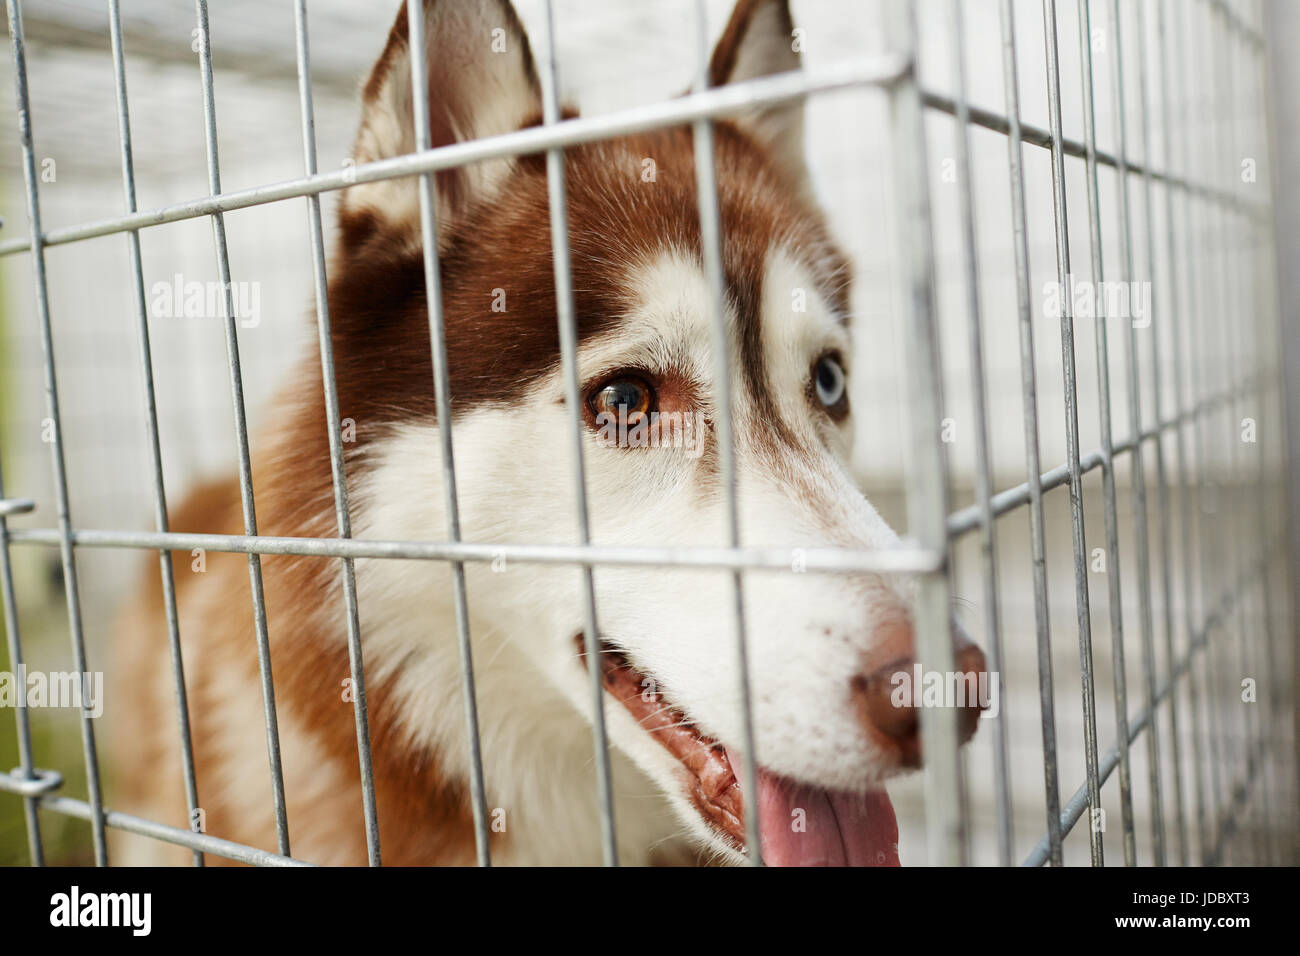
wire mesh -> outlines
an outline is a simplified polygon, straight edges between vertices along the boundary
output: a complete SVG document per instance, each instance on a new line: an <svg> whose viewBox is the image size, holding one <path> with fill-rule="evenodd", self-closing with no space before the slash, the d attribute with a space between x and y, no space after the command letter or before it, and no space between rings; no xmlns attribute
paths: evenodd
<svg viewBox="0 0 1300 956"><path fill-rule="evenodd" d="M594 758L604 863L618 865L618 839L600 672L595 574L603 566L716 568L730 572L743 725L744 791L758 792L743 590L753 575L789 567L787 550L747 547L740 538L729 386L731 374L712 124L757 106L866 88L886 99L907 379L904 456L908 542L889 551L806 550L808 573L880 572L915 577L918 656L926 669L951 672L950 618L959 547L974 535L978 586L993 671L1008 666L999 521L1027 510L1029 580L1012 582L1032 599L1037 693L1009 702L1040 724L1044 828L1027 856L1017 856L1008 713L991 728L995 861L1062 865L1067 837L1086 821L1090 863L1105 863L1103 786L1116 777L1123 863L1139 862L1137 778L1144 767L1151 862L1231 863L1232 836L1245 825L1255 861L1286 859L1270 835L1295 828L1293 781L1272 768L1287 752L1289 608L1275 587L1286 554L1269 521L1283 494L1279 467L1241 429L1276 409L1284 392L1274 353L1281 334L1272 265L1271 206L1243 194L1234 145L1268 133L1241 105L1263 99L1267 66L1260 5L1207 1L1076 2L1081 138L1067 136L1066 28L1055 0L1041 0L1046 128L1021 117L1024 69L1014 0L996 4L1003 113L972 101L963 3L945 3L953 92L929 87L915 3L887 0L882 11L889 50L829 66L708 89L706 6L696 4L697 82L689 95L587 118L561 119L554 16L547 0L541 37L544 123L515 132L432 149L423 58L412 58L413 153L333 171L318 171L306 0L292 4L304 175L222 192L207 2L195 0L209 195L138 210L119 2L108 1L125 213L47 230L43 229L20 0L7 0L29 235L0 241L0 256L30 258L52 452L56 526L9 527L8 518L31 509L0 487L0 583L11 666L24 661L11 547L58 548L75 668L88 671L76 562L79 549L159 551L188 811L200 808L170 553L198 549L247 555L278 851L274 853L104 808L93 722L81 718L87 800L57 795L58 777L38 767L25 712L17 717L20 766L0 787L22 797L31 863L43 862L40 810L90 821L96 863L108 863L105 832L110 826L205 853L261 865L293 864L260 563L262 554L337 558L344 603L368 863L381 861L354 561L362 558L443 562L450 566L468 739L470 799L478 864L489 864L488 817L464 564L505 559L572 566L583 578L583 635L592 689ZM438 429L448 529L444 541L380 541L352 538L331 333L321 198L351 185L417 176L437 420L450 422L451 398L442 311L435 174L487 159L545 152L561 347L569 407L579 407L563 152L568 147L683 123L693 126L703 257L711 294L721 470L729 518L720 548L612 547L591 543L580 418L573 416L571 452L579 542L569 545L462 541L451 428ZM295 199L306 200L337 537L301 538L258 535L225 213ZM133 278L155 529L151 532L81 528L71 516L45 259L48 248L124 234ZM244 525L242 536L170 532L139 234L208 217L226 304L224 332ZM952 461L936 427L946 411L935 197L934 118L955 122L959 280L973 423L973 504L950 508ZM1049 606L1049 547L1044 496L1060 488L1068 497L1079 685L1071 704L1083 750L1084 779L1061 806L1060 725ZM960 750L954 712L923 708L925 845L932 864L972 862L971 755ZM1043 401L1035 327L1026 152L1047 151L1055 279L1069 300L1059 315L1061 408ZM1071 218L1085 222L1091 284L1154 285L1154 322L1128 322L1119 349L1123 410L1111 382L1113 318L1099 302L1091 358L1076 350L1073 264L1084 259ZM986 214L971 139L984 132L1006 140L1013 298L990 310L980 225ZM999 491L992 445L988 337L996 323L1014 329L1027 480ZM1093 643L1092 569L1104 558L1109 658ZM1115 738L1103 753L1098 726L1098 687L1110 669ZM1264 707L1232 708L1235 675L1256 675ZM1095 401L1099 447L1084 451L1080 410ZM1064 462L1043 468L1043 430L1064 438ZM1127 657L1137 650L1142 707L1130 710ZM749 860L761 863L757 813L747 815ZM1111 148L1102 148L1098 101L1108 91ZM424 3L408 0L412 36L423 36ZM1085 361L1096 370L1096 394L1083 403ZM1126 622L1126 586L1137 596L1137 614ZM1100 509L1103 548L1087 522ZM1114 198L1114 218L1104 215L1103 192ZM1100 478L1100 502L1084 485Z"/></svg>

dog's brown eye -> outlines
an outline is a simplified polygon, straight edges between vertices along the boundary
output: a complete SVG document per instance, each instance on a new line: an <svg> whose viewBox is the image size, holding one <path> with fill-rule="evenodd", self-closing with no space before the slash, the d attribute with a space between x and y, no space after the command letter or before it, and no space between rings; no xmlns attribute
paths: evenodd
<svg viewBox="0 0 1300 956"><path fill-rule="evenodd" d="M829 410L838 410L847 401L846 384L846 376L841 363L835 355L829 354L821 357L814 366L813 373L814 390L819 403Z"/></svg>
<svg viewBox="0 0 1300 956"><path fill-rule="evenodd" d="M622 420L633 423L641 417L651 412L654 400L653 393L649 385L637 378L626 377L609 381L595 390L589 398L590 407L598 419L603 415L614 421Z"/></svg>

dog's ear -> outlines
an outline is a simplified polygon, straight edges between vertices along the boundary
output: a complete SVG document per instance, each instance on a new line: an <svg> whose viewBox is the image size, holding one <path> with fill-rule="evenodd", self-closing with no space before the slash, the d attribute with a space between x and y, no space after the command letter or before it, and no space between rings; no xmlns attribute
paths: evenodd
<svg viewBox="0 0 1300 956"><path fill-rule="evenodd" d="M541 113L540 91L528 38L509 0L423 0L425 36L412 40L404 2L384 48L363 89L363 111L352 158L359 164L401 155L415 150L411 55L421 56L426 66L431 147L506 133L520 128ZM414 230L418 236L419 220L417 178L405 177L350 186L342 194L340 211L345 243L350 233ZM490 197L510 172L512 159L495 159L436 173L438 222L448 225L476 200Z"/></svg>
<svg viewBox="0 0 1300 956"><path fill-rule="evenodd" d="M788 0L739 0L726 27L713 52L709 68L709 85L716 86L799 69L801 65ZM738 115L736 122L765 146L800 184L807 184L803 137L803 99L792 100L757 108Z"/></svg>

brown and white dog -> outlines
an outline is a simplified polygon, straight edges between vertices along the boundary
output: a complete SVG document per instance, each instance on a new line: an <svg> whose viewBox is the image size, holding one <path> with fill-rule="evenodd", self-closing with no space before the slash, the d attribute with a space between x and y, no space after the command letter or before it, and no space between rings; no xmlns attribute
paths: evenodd
<svg viewBox="0 0 1300 956"><path fill-rule="evenodd" d="M751 573L744 592L760 792L740 792L741 723L729 572L601 566L593 574L604 654L619 850L623 863L741 861L744 813L758 812L768 864L897 864L897 823L881 782L920 761L915 711L890 707L888 678L912 657L911 619L903 586L875 576ZM356 424L346 461L355 535L379 540L446 538L438 428L453 428L463 537L474 542L573 543L576 521L551 256L545 162L535 155L437 174L439 249L453 413L451 424L436 421L416 180L351 185L342 195L329 295L341 415ZM716 545L724 541L725 505L715 444L709 289L702 263L691 129L680 127L567 149L565 157L592 537L600 545ZM751 546L880 549L898 542L846 471L852 421L847 391L849 271L807 189L801 103L789 102L716 123L716 156L731 353L741 540ZM574 567L500 562L465 565L494 863L581 864L600 861L599 815L590 732L590 683L580 651L584 578ZM451 574L445 562L359 560L356 569L383 854L386 864L471 864L475 848ZM366 862L342 591L337 559L267 556L262 560L293 855L326 864ZM245 556L209 553L201 574L182 551L175 564L202 819L206 833L274 850L274 825ZM541 122L539 85L526 35L508 0L425 0L426 35L411 42L403 9L366 85L355 159L364 163L412 151L410 56L426 57L434 146L500 134ZM129 617L108 719L117 729L120 809L186 826L165 625L156 569ZM254 451L257 510L263 535L336 535L320 366L314 359L303 366ZM787 0L740 0L710 62L714 86L799 68ZM172 514L172 530L235 533L243 529L235 480L200 488ZM669 440L636 440L653 418L688 423ZM983 655L956 633L959 670L982 671ZM157 848L125 837L118 859L142 861Z"/></svg>

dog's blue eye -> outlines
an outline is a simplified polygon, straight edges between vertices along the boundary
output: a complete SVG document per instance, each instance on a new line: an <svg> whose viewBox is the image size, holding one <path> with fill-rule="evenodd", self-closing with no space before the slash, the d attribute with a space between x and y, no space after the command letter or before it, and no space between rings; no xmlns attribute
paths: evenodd
<svg viewBox="0 0 1300 956"><path fill-rule="evenodd" d="M838 359L831 355L825 355L819 359L814 369L814 379L816 395L820 403L828 409L834 408L844 401L846 389L846 380L844 371Z"/></svg>

